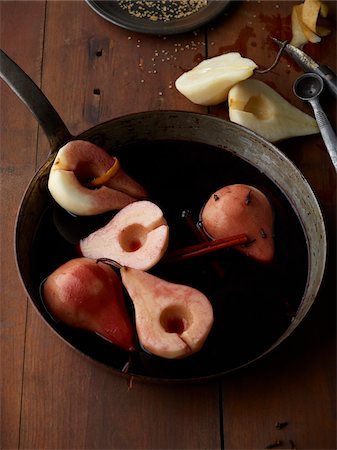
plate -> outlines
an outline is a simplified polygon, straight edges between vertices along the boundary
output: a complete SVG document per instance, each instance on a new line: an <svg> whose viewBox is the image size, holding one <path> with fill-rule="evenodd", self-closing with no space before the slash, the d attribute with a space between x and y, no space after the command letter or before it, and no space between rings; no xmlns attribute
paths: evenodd
<svg viewBox="0 0 337 450"><path fill-rule="evenodd" d="M133 31L150 34L159 34L163 35L183 33L194 30L204 25L214 19L222 12L226 9L230 1L220 1L208 0L207 4L194 12L184 17L176 17L180 14L174 10L174 18L165 20L161 19L154 20L149 18L151 13L158 18L158 8L153 6L152 10L145 6L143 13L140 9L139 4L144 3L151 3L149 2L132 2L132 14L128 9L124 8L120 5L126 5L127 1L108 1L86 0L86 3L99 15L110 22L123 28ZM146 17L139 17L141 14ZM169 13L165 13L167 18ZM160 2L151 2L155 4Z"/></svg>

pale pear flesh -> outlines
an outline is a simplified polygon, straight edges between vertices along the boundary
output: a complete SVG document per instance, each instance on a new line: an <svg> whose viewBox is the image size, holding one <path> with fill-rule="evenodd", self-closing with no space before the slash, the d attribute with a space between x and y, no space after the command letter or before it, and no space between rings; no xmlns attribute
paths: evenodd
<svg viewBox="0 0 337 450"><path fill-rule="evenodd" d="M76 140L70 142L65 145L58 151L50 171L48 182L48 188L52 196L59 205L68 211L76 215L83 216L94 215L106 212L112 210L118 210L141 198L146 198L147 194L144 188L138 183L126 174L126 172L120 167L115 175L102 186L95 189L90 188L81 181L87 178L99 177L110 169L115 162L115 158L111 156L101 148L87 141Z"/></svg>
<svg viewBox="0 0 337 450"><path fill-rule="evenodd" d="M154 266L161 258L166 251L168 245L169 235L169 228L161 210L157 205L152 202L145 200L132 203L118 212L107 225L99 229L80 241L80 250L83 256L94 259L108 258L122 265L139 269L147 270Z"/></svg>
<svg viewBox="0 0 337 450"><path fill-rule="evenodd" d="M253 79L243 81L232 87L228 94L229 116L231 121L246 127L259 134L271 142L275 142L292 137L310 135L319 133L319 129L315 119L292 105L267 84L259 80Z"/></svg>
<svg viewBox="0 0 337 450"><path fill-rule="evenodd" d="M139 340L144 349L153 354L167 359L184 358L200 350L209 334L213 324L213 308L207 297L201 292L194 288L188 286L172 283L140 270L124 267L121 270L122 281L135 307L135 315L136 327Z"/></svg>
<svg viewBox="0 0 337 450"><path fill-rule="evenodd" d="M250 59L244 58L237 52L231 52L222 55L207 59L203 61L191 70L183 74L176 80L175 85L178 91L194 103L202 105L215 105L225 101L231 87L240 81L248 78L253 75L254 69L258 66Z"/></svg>

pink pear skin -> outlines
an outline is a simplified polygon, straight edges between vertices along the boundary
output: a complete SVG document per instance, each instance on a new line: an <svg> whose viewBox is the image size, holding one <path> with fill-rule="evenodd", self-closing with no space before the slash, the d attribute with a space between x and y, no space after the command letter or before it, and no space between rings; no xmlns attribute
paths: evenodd
<svg viewBox="0 0 337 450"><path fill-rule="evenodd" d="M249 240L248 245L239 246L237 249L252 258L260 262L268 263L272 261L274 254L273 223L273 214L271 206L266 196L255 187L243 184L234 184L222 188L213 193L203 208L201 215L202 226L211 238L216 239L232 236L243 233L247 235Z"/></svg>
<svg viewBox="0 0 337 450"><path fill-rule="evenodd" d="M124 296L121 282L114 269L103 263L84 258L77 258L67 262L54 271L47 279L43 286L43 300L52 317L71 326L80 328L97 333L112 343L126 351L134 350L134 334L124 301Z"/></svg>
<svg viewBox="0 0 337 450"><path fill-rule="evenodd" d="M207 297L201 292L189 286L168 282L144 271L122 266L121 271L122 281L130 296L135 308L135 318L138 337L143 347L153 354L167 359L184 358L200 350L204 343L213 325L213 308Z"/></svg>
<svg viewBox="0 0 337 450"><path fill-rule="evenodd" d="M87 141L76 140L68 143L59 150L50 171L48 182L49 191L57 203L65 209L74 214L82 216L99 214L111 210L118 210L135 201L147 197L147 192L143 187L129 176L119 165L115 174L101 185L95 188L89 187L86 183L94 178L101 177L111 169L116 162L116 158L110 155L103 149Z"/></svg>

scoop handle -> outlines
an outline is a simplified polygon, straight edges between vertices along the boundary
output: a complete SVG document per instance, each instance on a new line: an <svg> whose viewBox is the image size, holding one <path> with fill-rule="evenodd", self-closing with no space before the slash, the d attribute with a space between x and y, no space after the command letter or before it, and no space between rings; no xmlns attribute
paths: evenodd
<svg viewBox="0 0 337 450"><path fill-rule="evenodd" d="M57 151L63 145L73 137L62 120L57 112L43 93L29 76L0 48L0 76L17 95L33 114L41 126L49 141L52 153Z"/></svg>
<svg viewBox="0 0 337 450"><path fill-rule="evenodd" d="M315 70L315 74L316 73L322 77L326 85L334 95L337 100L337 77L334 71L327 66L323 65L320 65L322 66L318 66Z"/></svg>
<svg viewBox="0 0 337 450"><path fill-rule="evenodd" d="M322 109L318 100L318 98L310 99L310 103L313 109L315 117L321 133L323 139L329 154L336 171L337 173L337 138L329 121L326 115Z"/></svg>

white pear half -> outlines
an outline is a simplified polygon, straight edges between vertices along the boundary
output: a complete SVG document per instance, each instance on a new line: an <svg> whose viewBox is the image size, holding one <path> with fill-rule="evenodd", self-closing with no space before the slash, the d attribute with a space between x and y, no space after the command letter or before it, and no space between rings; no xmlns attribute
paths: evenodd
<svg viewBox="0 0 337 450"><path fill-rule="evenodd" d="M240 81L248 78L253 75L253 71L258 66L250 59L244 58L237 52L231 52L222 55L207 59L203 61L191 70L183 74L176 80L175 85L178 91L194 103L202 105L215 105L225 101L227 97L230 88Z"/></svg>
<svg viewBox="0 0 337 450"><path fill-rule="evenodd" d="M204 343L213 325L213 308L207 297L201 292L189 286L169 282L146 272L126 267L122 267L121 272L122 281L130 296L135 308L135 318L137 333L142 346L148 351L158 356L169 359L186 357L200 350Z"/></svg>
<svg viewBox="0 0 337 450"><path fill-rule="evenodd" d="M116 163L116 158L110 155L103 149L87 141L74 140L61 147L56 156L50 171L48 182L48 188L55 201L66 210L74 214L82 216L93 215L112 210L118 210L139 199L148 197L144 188L133 179L117 164L118 168L113 176L97 188L93 189L85 185L85 179L100 177L110 170Z"/></svg>
<svg viewBox="0 0 337 450"><path fill-rule="evenodd" d="M161 210L157 205L149 201L144 200L132 203L120 210L107 225L99 229L80 241L80 250L83 256L93 259L107 258L115 261L121 265L144 270L147 270L155 265L161 258L167 249L169 237L169 228Z"/></svg>
<svg viewBox="0 0 337 450"><path fill-rule="evenodd" d="M244 126L254 131L272 142L276 142L285 139L297 136L312 135L320 132L315 119L292 105L274 90L266 84L258 80L252 79L240 82L230 90L228 97L229 113L229 117L231 121Z"/></svg>

